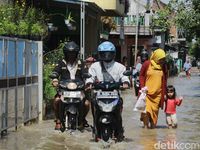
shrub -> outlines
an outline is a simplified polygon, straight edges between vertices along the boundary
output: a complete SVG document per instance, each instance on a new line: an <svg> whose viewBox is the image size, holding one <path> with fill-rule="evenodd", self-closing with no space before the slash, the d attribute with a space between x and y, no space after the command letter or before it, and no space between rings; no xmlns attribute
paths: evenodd
<svg viewBox="0 0 200 150"><path fill-rule="evenodd" d="M46 14L45 14L40 10L35 8L29 7L26 8L21 6L15 5L16 6L10 5L1 5L0 8L0 35L6 35L11 36L16 35L31 36L29 35L36 36L45 37L47 34L47 26L45 22L45 18Z"/></svg>
<svg viewBox="0 0 200 150"><path fill-rule="evenodd" d="M56 91L54 87L53 87L51 83L51 78L50 80L49 76L51 73L54 67L54 65L49 64L45 64L47 65L44 65L43 72L43 85L44 89L43 94L44 100L48 101L52 99L53 99L54 95L55 97Z"/></svg>
<svg viewBox="0 0 200 150"><path fill-rule="evenodd" d="M63 58L63 54L62 50L64 45L64 42L61 42L57 49L56 49L45 54L43 57L44 66L43 71L43 85L44 89L43 93L43 97L46 102L48 102L53 99L54 95L56 94L56 90L55 89L52 85L52 82L50 78L49 77L49 76L52 72L54 68L56 63L57 63L59 59Z"/></svg>

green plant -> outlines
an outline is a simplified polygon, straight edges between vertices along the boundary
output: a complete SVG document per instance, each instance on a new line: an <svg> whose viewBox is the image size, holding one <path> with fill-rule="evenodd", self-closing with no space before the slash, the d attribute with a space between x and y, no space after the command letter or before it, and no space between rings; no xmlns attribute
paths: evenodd
<svg viewBox="0 0 200 150"><path fill-rule="evenodd" d="M28 35L44 37L47 35L47 26L45 22L45 16L47 15L40 10L35 8L30 7L20 6L16 4L17 5L1 5L0 8L0 35L25 35L27 36Z"/></svg>
<svg viewBox="0 0 200 150"><path fill-rule="evenodd" d="M69 14L64 18L70 22L75 22L75 21L71 15L71 12L69 12Z"/></svg>
<svg viewBox="0 0 200 150"><path fill-rule="evenodd" d="M31 35L40 36L44 36L47 32L47 28L46 30L44 26L43 28L43 25L37 22L33 24L32 23L31 30Z"/></svg>
<svg viewBox="0 0 200 150"><path fill-rule="evenodd" d="M62 40L60 43L58 47L54 50L46 53L43 57L44 66L43 71L43 88L44 86L43 96L44 100L48 101L47 102L53 99L54 95L56 94L56 90L55 89L52 85L52 82L50 78L49 77L49 76L52 72L55 66L58 61L58 60L63 58L63 54L62 50L65 42L66 40L63 42Z"/></svg>
<svg viewBox="0 0 200 150"><path fill-rule="evenodd" d="M24 35L22 36L27 35L28 31L28 25L24 20L20 20L22 21L19 21L17 31L18 36L19 35Z"/></svg>
<svg viewBox="0 0 200 150"><path fill-rule="evenodd" d="M47 25L45 23L45 19L46 13L45 15L42 11L35 8L30 7L29 9L28 7L26 14L24 18L25 23L27 23L28 28L27 33L28 31L28 35L36 36L40 36L42 37L46 36L47 30Z"/></svg>
<svg viewBox="0 0 200 150"><path fill-rule="evenodd" d="M152 19L153 21L151 25L151 28L155 29L159 29L163 32L165 32L169 29L172 24L171 20L170 19L170 11L167 7L166 9L160 10L157 11L155 15L154 15Z"/></svg>
<svg viewBox="0 0 200 150"><path fill-rule="evenodd" d="M6 33L6 32L3 26L2 22L0 22L0 35L5 35Z"/></svg>
<svg viewBox="0 0 200 150"><path fill-rule="evenodd" d="M10 35L15 35L16 33L17 26L16 25L14 22L11 22L7 20L6 20L2 22L2 26L5 32L5 34Z"/></svg>
<svg viewBox="0 0 200 150"><path fill-rule="evenodd" d="M51 83L51 78L50 80L49 76L51 73L53 69L54 65L49 64L45 64L47 65L44 65L43 72L43 88L44 86L43 96L44 100L48 101L53 99L54 95L55 97L56 91L54 87L53 87Z"/></svg>
<svg viewBox="0 0 200 150"><path fill-rule="evenodd" d="M1 5L0 8L0 33L1 35L5 35L5 34L7 35L16 34L16 29L17 27L15 23L14 22L14 15L13 17L14 12L14 8L8 5Z"/></svg>

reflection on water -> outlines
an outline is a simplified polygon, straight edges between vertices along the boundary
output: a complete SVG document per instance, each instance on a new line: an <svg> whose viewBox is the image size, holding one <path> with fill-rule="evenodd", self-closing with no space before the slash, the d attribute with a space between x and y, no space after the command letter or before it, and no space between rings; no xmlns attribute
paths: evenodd
<svg viewBox="0 0 200 150"><path fill-rule="evenodd" d="M158 141L158 142L155 146L156 149L160 148L158 147L161 146L159 147L163 146L162 149L165 145L166 149L171 150L177 149L174 147L174 145L177 141L176 137L176 133L174 131L170 131L168 132L167 133L165 137L164 137L162 141Z"/></svg>

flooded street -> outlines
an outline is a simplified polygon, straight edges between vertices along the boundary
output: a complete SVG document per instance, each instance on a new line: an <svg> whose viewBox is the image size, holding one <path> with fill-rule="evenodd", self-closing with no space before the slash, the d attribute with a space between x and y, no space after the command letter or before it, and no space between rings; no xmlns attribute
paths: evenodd
<svg viewBox="0 0 200 150"><path fill-rule="evenodd" d="M182 76L178 77L174 77L169 79L168 84L173 84L177 91L177 96L183 96L183 102L181 106L177 107L178 129L168 129L166 125L165 116L163 109L159 111L159 117L158 124L156 129L144 129L140 123L139 119L141 114L138 112L133 112L132 110L136 100L136 97L134 96L133 89L128 90L123 93L124 103L123 118L123 122L125 130L125 141L119 143L115 143L112 141L109 143L99 142L97 143L93 141L91 129L86 130L82 133L78 131L71 133L68 131L64 133L59 132L54 130L54 124L53 120L42 121L38 124L33 124L28 126L24 126L20 128L16 131L9 131L7 136L4 136L0 141L0 150L54 150L52 149L61 150L98 150L102 149L125 150L143 150L166 149L200 149L200 81L200 76L195 75L189 80ZM92 124L92 118L90 113L88 119L89 123Z"/></svg>

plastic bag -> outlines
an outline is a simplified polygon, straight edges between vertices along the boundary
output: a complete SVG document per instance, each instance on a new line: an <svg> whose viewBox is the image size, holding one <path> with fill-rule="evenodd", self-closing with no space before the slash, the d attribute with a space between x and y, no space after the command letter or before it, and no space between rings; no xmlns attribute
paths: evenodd
<svg viewBox="0 0 200 150"><path fill-rule="evenodd" d="M133 111L138 111L145 112L146 104L146 95L147 87L142 88L139 92L141 93L133 109Z"/></svg>

